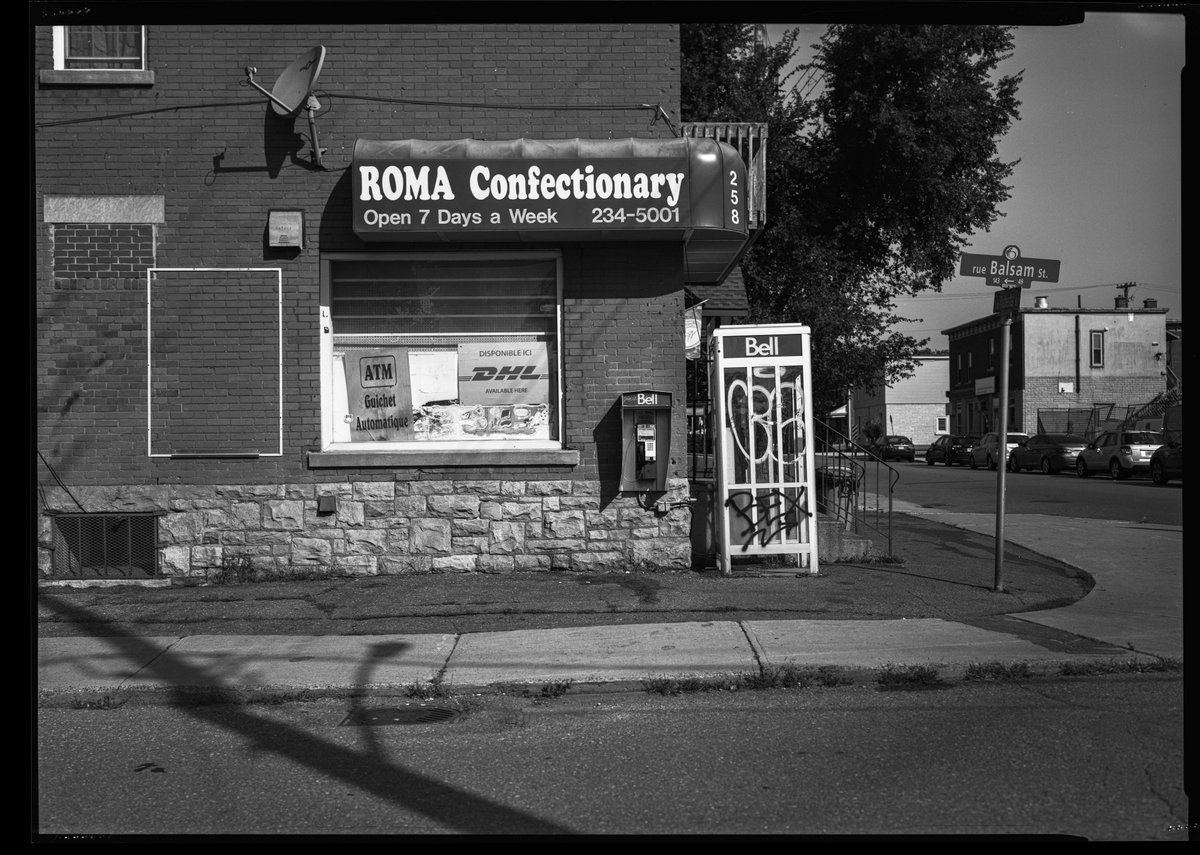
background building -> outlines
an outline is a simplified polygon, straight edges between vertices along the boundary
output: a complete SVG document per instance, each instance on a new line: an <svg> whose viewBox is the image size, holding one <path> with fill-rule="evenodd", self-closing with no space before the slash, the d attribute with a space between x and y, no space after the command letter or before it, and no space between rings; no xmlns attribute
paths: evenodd
<svg viewBox="0 0 1200 855"><path fill-rule="evenodd" d="M922 356L916 358L916 369L913 375L890 386L882 385L869 389L857 389L851 394L855 421L862 442L868 425L877 424L884 435L906 435L918 446L926 446L940 433L945 433L946 399L949 356Z"/></svg>
<svg viewBox="0 0 1200 855"><path fill-rule="evenodd" d="M1034 306L1020 308L1010 328L1008 423L1011 430L1025 432L1070 432L1091 435L1133 417L1139 410L1163 399L1169 385L1165 356L1167 342L1166 310L1149 299L1136 309L1121 297L1112 309L1050 306L1047 297L1034 297ZM999 426L1001 316L994 314L942 331L949 339L949 404L950 428L952 433L981 434Z"/></svg>

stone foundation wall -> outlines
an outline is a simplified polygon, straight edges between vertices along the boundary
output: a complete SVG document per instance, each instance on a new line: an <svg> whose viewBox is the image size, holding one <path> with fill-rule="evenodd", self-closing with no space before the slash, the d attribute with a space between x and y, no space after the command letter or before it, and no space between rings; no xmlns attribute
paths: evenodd
<svg viewBox="0 0 1200 855"><path fill-rule="evenodd" d="M639 495L603 496L600 481L507 481L353 482L337 484L87 487L43 490L47 509L60 512L86 512L158 513L158 573L166 577L200 577L236 562L249 562L255 569L282 575L324 571L337 575L374 575L439 572L686 570L691 568L691 516L686 478L669 482L666 498L683 504L660 515ZM39 521L38 561L41 578L52 577L53 521L43 512ZM335 497L336 511L318 512L318 497Z"/></svg>

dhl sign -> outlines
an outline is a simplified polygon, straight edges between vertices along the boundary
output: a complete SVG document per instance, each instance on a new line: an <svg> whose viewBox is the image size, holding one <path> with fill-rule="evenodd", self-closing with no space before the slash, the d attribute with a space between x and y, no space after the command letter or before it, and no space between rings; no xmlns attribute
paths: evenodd
<svg viewBox="0 0 1200 855"><path fill-rule="evenodd" d="M459 398L462 403L492 406L549 403L549 372L546 342L525 341L520 342L477 342L458 345L459 383Z"/></svg>

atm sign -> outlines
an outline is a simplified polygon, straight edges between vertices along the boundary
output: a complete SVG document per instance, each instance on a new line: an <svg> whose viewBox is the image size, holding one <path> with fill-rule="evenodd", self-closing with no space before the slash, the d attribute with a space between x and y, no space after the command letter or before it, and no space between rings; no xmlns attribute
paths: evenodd
<svg viewBox="0 0 1200 855"><path fill-rule="evenodd" d="M726 337L724 341L726 350L725 354L726 358L756 358L786 356L804 356L803 336L796 334L787 334L783 335L735 336Z"/></svg>

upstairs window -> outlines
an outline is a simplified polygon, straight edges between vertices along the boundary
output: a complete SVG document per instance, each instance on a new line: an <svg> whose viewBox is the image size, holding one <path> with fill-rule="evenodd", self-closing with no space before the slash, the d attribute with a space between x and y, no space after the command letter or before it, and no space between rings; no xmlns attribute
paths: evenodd
<svg viewBox="0 0 1200 855"><path fill-rule="evenodd" d="M94 69L109 69L139 71L145 70L145 27L136 25L88 25L55 27L55 68L67 70Z"/></svg>
<svg viewBox="0 0 1200 855"><path fill-rule="evenodd" d="M988 339L988 369L990 370L994 369L995 345L995 339Z"/></svg>
<svg viewBox="0 0 1200 855"><path fill-rule="evenodd" d="M154 85L154 73L148 69L145 27L140 25L82 25L78 26L54 26L53 31L53 68L40 69L39 79L42 84L55 85Z"/></svg>
<svg viewBox="0 0 1200 855"><path fill-rule="evenodd" d="M1104 367L1104 332L1100 330L1094 330L1090 332L1090 367Z"/></svg>

